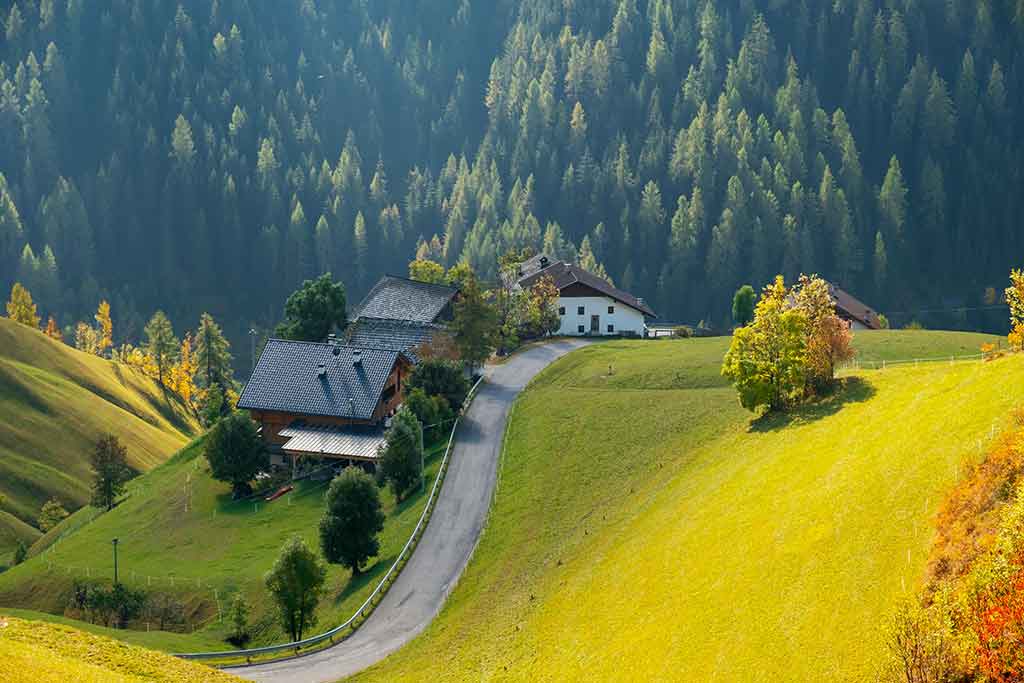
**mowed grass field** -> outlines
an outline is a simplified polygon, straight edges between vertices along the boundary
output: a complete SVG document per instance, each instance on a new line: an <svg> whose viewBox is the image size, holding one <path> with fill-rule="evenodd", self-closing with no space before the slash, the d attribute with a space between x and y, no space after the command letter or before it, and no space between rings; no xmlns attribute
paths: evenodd
<svg viewBox="0 0 1024 683"><path fill-rule="evenodd" d="M515 404L495 506L477 552L440 616L416 641L354 679L361 681L590 681L595 680L872 681L885 652L884 629L899 597L915 589L922 576L937 506L964 462L979 457L978 446L1024 397L1024 356L990 362L934 363L846 373L842 390L830 400L783 417L755 419L739 407L735 393L717 374L728 339L598 343L563 358L539 376ZM864 358L943 357L971 352L992 337L938 332L857 333L855 343Z"/></svg>
<svg viewBox="0 0 1024 683"><path fill-rule="evenodd" d="M64 626L20 619L0 613L0 679L8 683L126 683L160 682L175 683L225 683L238 682L242 679L207 667L136 647Z"/></svg>
<svg viewBox="0 0 1024 683"><path fill-rule="evenodd" d="M289 641L279 626L263 585L264 574L271 568L282 546L291 535L300 534L312 548L319 550L318 524L324 510L323 497L329 481L300 480L294 491L272 502L232 502L229 485L211 479L201 440L196 440L167 463L131 482L127 499L112 511L101 514L88 506L37 542L28 561L0 574L0 611L9 608L33 610L19 615L75 623L60 617L74 579L112 579L113 572L112 538L118 538L119 578L124 584L147 591L152 596L173 595L185 605L185 632L157 631L157 624L134 624L136 630L101 630L104 634L147 647L172 652L186 652L231 649L225 640L230 628L226 614L229 598L240 591L252 607L253 646ZM381 490L387 522L380 537L381 553L352 581L349 570L330 564L326 592L319 609L320 628L309 632L310 636L344 621L364 601L402 549L423 510L427 494L419 492L397 505L389 489ZM437 472L445 443L432 447L427 460L428 489ZM93 631L96 627L75 624Z"/></svg>
<svg viewBox="0 0 1024 683"><path fill-rule="evenodd" d="M43 502L56 496L71 511L88 502L91 472L89 460L94 443L102 433L113 433L126 445L131 466L144 472L167 460L195 434L199 426L174 396L167 398L154 381L130 369L51 340L42 333L0 317L0 495L0 558L5 559L19 538L33 535L4 517L4 512L33 525Z"/></svg>

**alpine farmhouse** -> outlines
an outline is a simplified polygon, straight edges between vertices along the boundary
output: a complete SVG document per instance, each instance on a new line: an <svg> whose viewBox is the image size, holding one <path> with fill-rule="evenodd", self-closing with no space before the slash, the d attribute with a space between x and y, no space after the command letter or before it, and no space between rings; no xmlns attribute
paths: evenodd
<svg viewBox="0 0 1024 683"><path fill-rule="evenodd" d="M325 343L270 339L262 352L250 380L239 398L238 407L249 411L260 427L261 436L270 451L273 464L282 465L290 459L293 465L301 458L331 459L343 464L360 464L371 469L376 464L387 421L404 401L404 383L423 349L444 331L458 293L454 288L385 275L360 303L344 337L331 336Z"/></svg>
<svg viewBox="0 0 1024 683"><path fill-rule="evenodd" d="M643 300L615 287L606 280L583 269L577 265L561 261L554 261L542 253L523 262L519 268L515 285L527 290L545 276L550 277L559 291L558 305L560 319L559 336L624 336L645 337L647 328L646 320L657 318L656 314Z"/></svg>

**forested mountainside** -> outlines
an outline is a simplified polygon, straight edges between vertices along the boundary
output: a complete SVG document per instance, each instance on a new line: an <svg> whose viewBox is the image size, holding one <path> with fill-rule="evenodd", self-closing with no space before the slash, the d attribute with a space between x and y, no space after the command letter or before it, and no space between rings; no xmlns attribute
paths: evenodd
<svg viewBox="0 0 1024 683"><path fill-rule="evenodd" d="M182 323L209 309L237 341L250 325L272 325L285 295L305 278L330 269L357 299L382 271L401 272L417 252L445 262L466 259L486 277L493 277L499 253L527 245L608 273L615 283L646 298L664 319L725 321L731 292L744 281L759 285L774 273L819 272L884 310L991 304L1011 265L1022 260L1020 137L1024 0L281 0L109 0L6 0L0 60L0 287L19 278L63 325L88 315L101 295L111 297L118 334L134 337L156 307Z"/></svg>

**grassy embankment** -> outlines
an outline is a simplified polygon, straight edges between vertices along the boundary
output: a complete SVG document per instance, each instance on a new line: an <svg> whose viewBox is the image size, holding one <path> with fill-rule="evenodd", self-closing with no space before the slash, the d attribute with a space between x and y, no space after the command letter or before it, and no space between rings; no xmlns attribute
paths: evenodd
<svg viewBox="0 0 1024 683"><path fill-rule="evenodd" d="M58 498L71 511L87 503L90 477L89 458L97 437L106 431L115 434L127 446L130 465L140 471L149 470L163 462L188 442L198 425L175 397L166 397L153 380L121 365L78 351L8 319L0 317L0 495L4 498L0 511L0 561L5 562L18 540L35 541L39 534L33 527L41 505L52 496Z"/></svg>
<svg viewBox="0 0 1024 683"><path fill-rule="evenodd" d="M46 552L35 556L25 563L0 575L0 604L7 608L27 608L34 611L14 611L18 615L47 620L61 614L73 579L111 578L113 569L111 539L119 538L119 578L129 586L145 589L152 595L172 595L186 606L183 632L160 631L143 620L133 624L135 630L103 630L105 634L147 647L174 652L230 649L227 619L219 619L218 606L225 611L230 597L240 590L252 606L255 646L288 641L277 623L263 587L263 576L271 567L286 539L298 532L314 549L319 547L317 532L327 481L301 481L294 491L271 503L232 502L228 485L211 479L200 441L190 445L167 463L133 482L127 500L112 511L98 516L91 507L74 514L58 532L86 522ZM397 505L389 489L382 494L387 520L381 536L381 554L354 580L347 569L330 565L327 593L318 612L320 626L308 635L342 622L364 601L406 542L426 503L426 493L418 493ZM444 443L432 448L427 463L428 482L436 475ZM38 553L55 534L51 532L32 549ZM93 626L75 623L86 630Z"/></svg>
<svg viewBox="0 0 1024 683"><path fill-rule="evenodd" d="M412 644L356 678L360 680L606 680L871 681L884 648L881 629L899 596L913 591L922 574L932 536L931 519L963 460L974 458L993 427L1024 394L1024 356L991 362L934 363L846 373L844 388L830 400L783 417L752 419L717 373L727 339L604 343L569 355L542 373L518 401L510 428L499 489L488 528L464 577L436 621ZM936 332L857 333L855 343L865 361L974 354L987 336Z"/></svg>
<svg viewBox="0 0 1024 683"><path fill-rule="evenodd" d="M151 682L184 683L228 683L242 679L203 666L64 626L23 620L0 614L0 679L8 683L65 683L70 680L79 683L136 683Z"/></svg>

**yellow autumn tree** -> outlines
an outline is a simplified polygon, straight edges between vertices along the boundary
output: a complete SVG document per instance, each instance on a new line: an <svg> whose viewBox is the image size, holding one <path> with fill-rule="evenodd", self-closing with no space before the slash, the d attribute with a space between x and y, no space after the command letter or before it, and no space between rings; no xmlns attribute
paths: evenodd
<svg viewBox="0 0 1024 683"><path fill-rule="evenodd" d="M52 315L50 316L45 329L45 334L49 337L57 341L63 341L63 335Z"/></svg>
<svg viewBox="0 0 1024 683"><path fill-rule="evenodd" d="M99 335L96 329L81 321L76 324L75 331L75 347L79 350L91 354L98 354L99 342Z"/></svg>
<svg viewBox="0 0 1024 683"><path fill-rule="evenodd" d="M28 290L19 283L16 282L12 287L11 296L6 306L7 314L10 319L25 325L38 329L40 320L40 316L37 313L37 309Z"/></svg>
<svg viewBox="0 0 1024 683"><path fill-rule="evenodd" d="M178 362L171 368L170 377L170 388L180 395L187 404L191 404L196 393L195 377L197 369L192 347L192 341L191 334L187 333L182 340Z"/></svg>
<svg viewBox="0 0 1024 683"><path fill-rule="evenodd" d="M1024 349L1024 271L1015 268L1010 274L1011 284L1005 291L1006 300L1010 310L1010 322L1011 330L1007 340L1012 348L1019 351Z"/></svg>
<svg viewBox="0 0 1024 683"><path fill-rule="evenodd" d="M110 305L106 300L102 300L99 305L95 318L98 325L97 346L95 353L102 356L107 349L112 349L113 345L112 332L112 323L110 309Z"/></svg>

